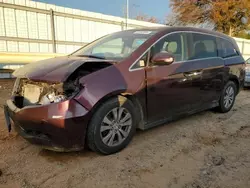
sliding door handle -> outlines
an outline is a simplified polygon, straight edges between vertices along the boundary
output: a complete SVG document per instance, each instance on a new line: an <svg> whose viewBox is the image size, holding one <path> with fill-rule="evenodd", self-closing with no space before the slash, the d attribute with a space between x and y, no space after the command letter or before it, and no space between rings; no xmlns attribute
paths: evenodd
<svg viewBox="0 0 250 188"><path fill-rule="evenodd" d="M193 72L189 72L183 73L185 77L193 77L200 76L202 73L202 71L197 71Z"/></svg>

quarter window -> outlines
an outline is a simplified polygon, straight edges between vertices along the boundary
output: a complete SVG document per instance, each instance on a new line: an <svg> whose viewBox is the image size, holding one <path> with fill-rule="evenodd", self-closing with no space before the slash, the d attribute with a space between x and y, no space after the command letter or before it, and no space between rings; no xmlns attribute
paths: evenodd
<svg viewBox="0 0 250 188"><path fill-rule="evenodd" d="M148 56L148 52L141 57L143 58L139 58L141 59L135 63L132 67L132 69L136 69L145 67L147 62Z"/></svg>
<svg viewBox="0 0 250 188"><path fill-rule="evenodd" d="M222 39L221 38L222 42L222 57L224 58L231 57L239 55L238 54L232 43L226 40Z"/></svg>
<svg viewBox="0 0 250 188"><path fill-rule="evenodd" d="M250 57L248 60L247 58L246 64L250 64Z"/></svg>
<svg viewBox="0 0 250 188"><path fill-rule="evenodd" d="M192 51L189 59L193 60L196 59L208 58L213 57L217 57L218 55L217 45L216 42L216 38L212 36L203 34L202 34L195 33L191 34L191 47Z"/></svg>

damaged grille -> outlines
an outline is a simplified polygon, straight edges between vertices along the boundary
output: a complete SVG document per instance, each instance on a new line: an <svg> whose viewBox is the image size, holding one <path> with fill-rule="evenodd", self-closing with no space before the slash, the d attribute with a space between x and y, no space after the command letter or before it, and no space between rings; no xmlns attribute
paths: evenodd
<svg viewBox="0 0 250 188"><path fill-rule="evenodd" d="M37 105L41 105L48 104L56 102L59 102L66 99L72 95L77 89L77 87L72 83L55 83L37 82L26 79L19 79L18 81L17 79L13 92L16 97L22 97L22 105L18 105L24 107L24 106Z"/></svg>

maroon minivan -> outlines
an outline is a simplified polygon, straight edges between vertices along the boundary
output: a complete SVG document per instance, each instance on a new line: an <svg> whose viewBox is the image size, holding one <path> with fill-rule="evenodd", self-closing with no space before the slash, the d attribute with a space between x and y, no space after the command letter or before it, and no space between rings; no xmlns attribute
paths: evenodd
<svg viewBox="0 0 250 188"><path fill-rule="evenodd" d="M216 108L223 112L228 112L232 107L236 97L244 83L245 73L245 62L235 41L226 35L212 31L194 28L182 27L159 27L122 31L105 36L87 45L75 52L65 57L54 58L27 65L14 72L16 80L11 99L7 101L5 108L5 118L10 132L12 123L19 134L32 143L41 145L45 148L57 151L75 151L83 149L86 144L91 150L106 154L115 153L126 147L134 136L136 129L144 130L167 122L180 117L196 113L207 109Z"/></svg>

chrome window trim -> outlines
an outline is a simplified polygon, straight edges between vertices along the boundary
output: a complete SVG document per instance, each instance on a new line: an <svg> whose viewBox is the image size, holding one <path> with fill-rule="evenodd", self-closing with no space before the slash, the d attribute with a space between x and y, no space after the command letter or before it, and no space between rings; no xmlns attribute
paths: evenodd
<svg viewBox="0 0 250 188"><path fill-rule="evenodd" d="M146 67L134 68L133 70L133 66L150 50L153 45L154 45L162 39L168 36L169 35L177 33L195 33L200 34L207 35L223 39L229 41L234 47L234 45L230 40L225 37L214 35L216 34L211 34L195 31L173 31L175 32L171 32L166 34L161 37L151 45L150 46L138 59L137 57L137 59L134 63L133 62L129 68L129 72L131 72L143 69ZM174 63L188 62L198 60L208 59L215 58L220 58L224 60L224 59L228 59L233 58L238 56L227 57L229 58L223 58L218 56L218 57L201 58L199 59L183 61L175 62Z"/></svg>
<svg viewBox="0 0 250 188"><path fill-rule="evenodd" d="M237 56L233 56L231 57L224 58L220 57L213 57L201 58L190 60L182 61L174 62L173 64L178 63L191 62L195 61L199 60L197 61L202 60L217 59L222 59L222 60L234 58L237 58Z"/></svg>

